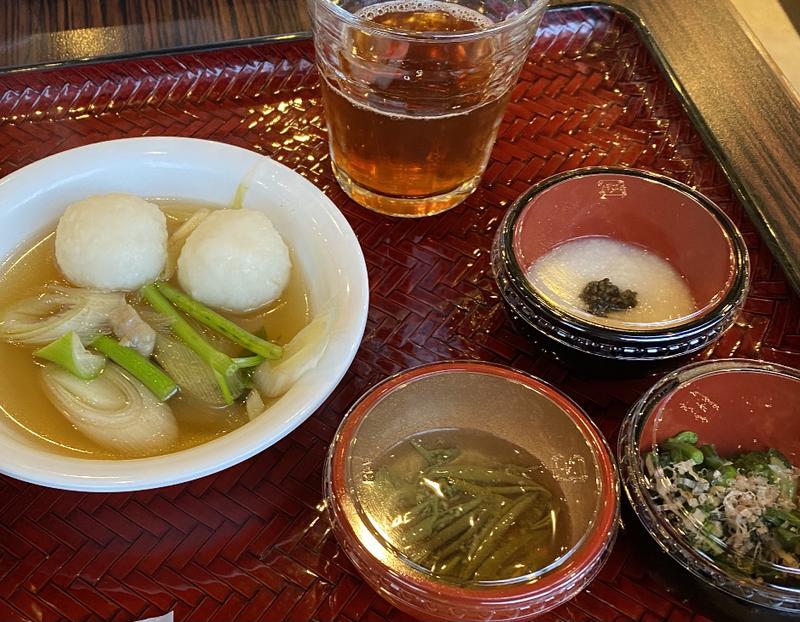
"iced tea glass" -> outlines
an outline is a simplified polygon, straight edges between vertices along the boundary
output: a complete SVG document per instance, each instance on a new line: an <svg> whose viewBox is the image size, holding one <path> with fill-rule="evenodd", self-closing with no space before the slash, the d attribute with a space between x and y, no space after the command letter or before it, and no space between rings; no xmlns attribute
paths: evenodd
<svg viewBox="0 0 800 622"><path fill-rule="evenodd" d="M362 205L377 212L406 217L428 216L452 208L474 191L487 164L508 99L525 60L548 0L308 0L329 135L332 169L346 194Z"/></svg>

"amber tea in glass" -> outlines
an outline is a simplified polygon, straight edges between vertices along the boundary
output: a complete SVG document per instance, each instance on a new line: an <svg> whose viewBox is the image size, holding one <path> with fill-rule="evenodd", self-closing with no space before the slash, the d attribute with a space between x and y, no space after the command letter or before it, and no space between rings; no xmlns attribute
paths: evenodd
<svg viewBox="0 0 800 622"><path fill-rule="evenodd" d="M383 2L364 0L309 0L334 174L342 187L356 202L381 213L410 217L434 214L456 206L475 189L486 166L508 98L529 49L547 0L459 0L448 2L433 0L406 0Z"/></svg>

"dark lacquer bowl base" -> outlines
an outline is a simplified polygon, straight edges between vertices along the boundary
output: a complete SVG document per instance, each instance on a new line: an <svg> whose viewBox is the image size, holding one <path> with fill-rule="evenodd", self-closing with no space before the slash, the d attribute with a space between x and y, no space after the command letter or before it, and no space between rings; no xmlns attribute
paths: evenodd
<svg viewBox="0 0 800 622"><path fill-rule="evenodd" d="M523 335L534 335L553 345L565 362L580 367L595 367L600 374L609 372L609 362L623 370L629 364L651 364L651 370L658 370L657 363L670 362L673 366L718 339L734 322L749 288L749 258L741 233L719 207L692 188L661 175L629 169L595 167L567 172L547 179L529 189L509 208L496 234L492 250L492 267L504 302L514 325ZM612 325L590 314L586 309L570 305L537 288L525 275L539 259L564 243L589 237L604 238L631 245L663 259L677 271L690 291L696 309L683 316L645 323L620 319Z"/></svg>

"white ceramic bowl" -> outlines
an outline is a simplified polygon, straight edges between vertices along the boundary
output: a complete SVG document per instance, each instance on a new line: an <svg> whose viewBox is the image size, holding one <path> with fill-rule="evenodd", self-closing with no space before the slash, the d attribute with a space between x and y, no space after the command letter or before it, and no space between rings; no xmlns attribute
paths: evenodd
<svg viewBox="0 0 800 622"><path fill-rule="evenodd" d="M188 138L148 137L108 141L74 149L40 160L0 180L0 258L9 258L35 236L53 228L67 204L92 194L123 192L158 198L174 197L229 204L243 178L249 186L243 206L265 211L290 246L309 286L312 313L323 304L336 304L339 310L328 348L316 369L308 373L262 415L224 436L196 447L163 456L126 460L92 460L55 454L0 412L0 472L22 480L56 488L86 491L126 491L153 488L191 480L232 466L277 442L310 416L333 391L352 362L364 332L368 306L367 271L358 241L343 215L324 194L304 178L284 166L254 152L221 143Z"/></svg>

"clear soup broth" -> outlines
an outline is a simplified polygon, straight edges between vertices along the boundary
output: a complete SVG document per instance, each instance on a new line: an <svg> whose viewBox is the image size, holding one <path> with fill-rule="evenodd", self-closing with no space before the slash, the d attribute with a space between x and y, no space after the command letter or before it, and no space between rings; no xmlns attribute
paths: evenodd
<svg viewBox="0 0 800 622"><path fill-rule="evenodd" d="M0 342L0 407L4 414L48 446L51 450L78 457L101 459L113 459L142 457L150 454L135 455L118 453L99 446L81 433L51 404L41 385L41 366L32 356L37 347L16 345ZM7 260L0 268L0 309L40 292L47 283L69 284L60 272L55 259L55 234L54 227L45 236L25 247L20 254ZM244 405L240 402L228 407L216 408L184 394L179 394L168 401L179 426L178 439L161 454L197 446L229 432L249 421ZM293 267L289 283L280 298L268 307L247 315L223 314L252 331L264 328L270 340L283 346L308 323L310 317L306 285L293 259ZM222 207L194 201L148 199L160 206L167 216L167 226L170 234L198 208ZM237 355L242 351L236 345L228 344L232 348L228 353ZM223 349L223 342L215 339L214 346ZM128 293L128 300L133 301L136 293Z"/></svg>
<svg viewBox="0 0 800 622"><path fill-rule="evenodd" d="M568 551L571 532L567 504L560 486L540 461L522 448L486 432L468 429L444 429L417 434L401 442L375 461L358 495L369 521L394 550L412 564L440 578L453 582L502 581L528 576L548 567Z"/></svg>

